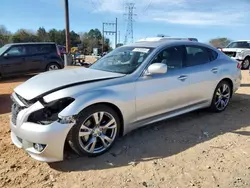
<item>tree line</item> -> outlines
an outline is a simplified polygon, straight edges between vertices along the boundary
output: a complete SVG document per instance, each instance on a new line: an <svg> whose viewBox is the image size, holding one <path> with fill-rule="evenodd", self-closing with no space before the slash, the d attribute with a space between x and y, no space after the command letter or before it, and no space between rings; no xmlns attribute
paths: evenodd
<svg viewBox="0 0 250 188"><path fill-rule="evenodd" d="M61 30L53 29L46 31L46 29L42 27L40 27L37 31L33 31L25 29L20 29L13 33L9 32L6 27L0 25L0 47L6 44L10 43L33 42L55 42L56 44L65 46L66 43L65 30ZM102 49L103 37L99 29L91 29L90 31L86 32L77 33L73 31L70 32L70 46L73 47L77 47L86 54L90 54L93 52L93 48L97 48ZM104 38L104 51L110 51L111 49L111 43L109 39L108 38Z"/></svg>
<svg viewBox="0 0 250 188"><path fill-rule="evenodd" d="M44 27L40 27L37 31L33 31L25 29L20 29L13 33L7 30L8 29L0 24L0 47L4 45L9 43L32 42L54 42L60 45L65 46L66 40L65 34L65 30L51 29L47 31ZM99 29L92 29L87 32L83 32L77 33L73 31L70 32L70 37L71 47L77 47L86 54L93 54L93 48L97 48L101 50L103 41L103 36ZM220 38L216 38L209 40L209 44L213 46L222 48L228 45L232 41L225 37ZM108 38L104 38L104 51L109 51L112 49L110 40ZM122 44L116 45L121 46Z"/></svg>

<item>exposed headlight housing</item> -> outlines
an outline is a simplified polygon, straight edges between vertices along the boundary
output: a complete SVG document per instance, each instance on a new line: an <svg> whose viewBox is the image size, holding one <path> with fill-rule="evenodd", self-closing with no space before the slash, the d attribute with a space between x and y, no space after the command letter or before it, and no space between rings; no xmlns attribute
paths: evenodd
<svg viewBox="0 0 250 188"><path fill-rule="evenodd" d="M75 118L72 116L59 116L58 121L59 122L62 124L74 124L75 122Z"/></svg>
<svg viewBox="0 0 250 188"><path fill-rule="evenodd" d="M58 120L58 114L70 104L75 100L72 98L66 97L68 98L64 98L60 99L47 103L40 101L43 103L44 107L44 108L32 113L29 117L28 120L30 122L38 123L40 124L47 125L53 122Z"/></svg>

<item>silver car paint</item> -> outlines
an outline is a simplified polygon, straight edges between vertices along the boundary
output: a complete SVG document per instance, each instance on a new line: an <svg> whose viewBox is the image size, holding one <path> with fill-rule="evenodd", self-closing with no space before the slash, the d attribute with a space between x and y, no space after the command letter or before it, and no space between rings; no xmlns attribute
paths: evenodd
<svg viewBox="0 0 250 188"><path fill-rule="evenodd" d="M88 106L99 103L113 104L121 112L123 120L124 128L123 134L127 134L128 132L141 126L188 112L201 108L207 107L210 105L214 91L218 83L225 78L230 79L233 83L233 91L236 91L240 85L241 78L241 74L240 70L236 68L237 64L221 52L209 46L195 42L175 41L169 42L152 42L148 43L132 44L137 47L155 47L155 49L135 72L129 75L116 74L97 70L95 75L91 75L92 69L77 69L78 73L82 71L86 73L72 78L67 78L67 83L71 84L75 82L89 80L85 75L91 76L91 79L100 78L104 79L113 77L111 79L71 86L50 93L43 97L45 102L49 102L66 97L71 97L76 99L59 114L60 117L68 117L77 114ZM36 124L31 124L22 120L16 125L11 124L12 136L12 140L16 145L25 149L30 155L38 160L49 162L63 160L63 147L67 134L73 125L65 125L55 122L47 126ZM145 76L144 73L153 57L164 48L179 45L186 45L193 45L192 44L211 48L219 54L217 60L207 64L189 67L178 70L172 70L164 74ZM59 71L55 73L42 74L35 77L16 88L15 92L26 99L34 98L43 93L49 92L53 87L64 86L65 71ZM47 148L39 155L16 141L17 136L30 143L42 143L47 144ZM27 109L28 111L41 108L40 104L35 104ZM28 116L27 112L20 112L17 118L21 119ZM44 79L51 82L55 81L56 84L44 85ZM68 75L73 75L75 69L66 71ZM58 140L55 145L54 136Z"/></svg>
<svg viewBox="0 0 250 188"><path fill-rule="evenodd" d="M87 82L92 81L112 78L124 76L123 74L113 73L103 71L93 70L94 69L78 68L80 69L75 69L61 70L50 72L45 72L38 76L35 76L27 81L27 83L24 83L20 85L15 88L15 92L22 96L27 100L30 100L49 91L53 90L57 88L64 87L68 85ZM42 87L36 87L41 85L42 83ZM35 88L37 89L32 89L30 88Z"/></svg>

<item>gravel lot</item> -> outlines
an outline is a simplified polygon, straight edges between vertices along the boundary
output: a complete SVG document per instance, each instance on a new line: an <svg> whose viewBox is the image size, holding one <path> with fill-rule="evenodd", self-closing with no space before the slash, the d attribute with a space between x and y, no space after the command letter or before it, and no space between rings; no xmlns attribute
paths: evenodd
<svg viewBox="0 0 250 188"><path fill-rule="evenodd" d="M242 86L233 98L229 107L225 112L218 114L210 113L204 110L191 113L169 120L145 127L135 131L120 139L116 145L107 153L102 156L94 158L77 157L69 148L66 152L66 160L63 162L50 164L37 162L31 158L22 150L17 148L11 143L10 137L9 122L10 102L9 95L17 85L28 79L29 75L20 79L12 79L0 81L0 187L33 187L37 188L44 187L72 188L83 187L94 187L98 188L105 187L130 187L134 188L153 187L167 188L198 187L206 188L221 187L226 188L237 187L250 188L250 182L250 82L250 78L247 71L243 71L243 77Z"/></svg>

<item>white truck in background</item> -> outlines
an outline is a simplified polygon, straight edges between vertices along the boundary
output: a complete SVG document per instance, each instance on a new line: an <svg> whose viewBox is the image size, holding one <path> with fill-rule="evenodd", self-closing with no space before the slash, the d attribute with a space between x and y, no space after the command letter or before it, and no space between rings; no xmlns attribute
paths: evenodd
<svg viewBox="0 0 250 188"><path fill-rule="evenodd" d="M250 61L250 40L237 40L239 41L234 41L230 43L227 47L221 49L221 51L225 53L225 54L238 61L241 63L241 66L243 70L249 69Z"/></svg>

